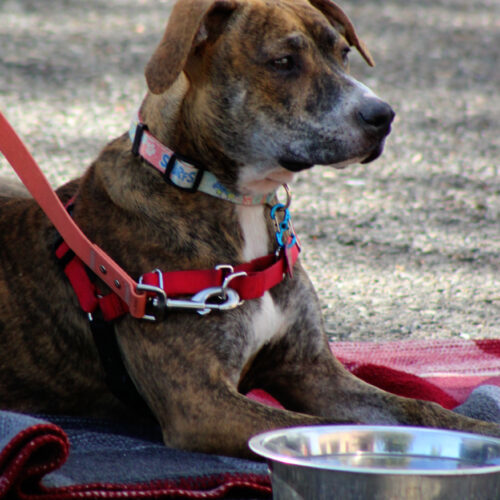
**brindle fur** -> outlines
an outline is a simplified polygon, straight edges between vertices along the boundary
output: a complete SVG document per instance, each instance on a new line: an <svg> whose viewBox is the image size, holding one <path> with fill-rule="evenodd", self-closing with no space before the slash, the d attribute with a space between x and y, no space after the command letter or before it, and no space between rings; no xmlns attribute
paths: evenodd
<svg viewBox="0 0 500 500"><path fill-rule="evenodd" d="M345 114L362 99L348 75L341 54L347 45L339 32L371 62L371 58L346 16L327 0L210 0L183 0L176 5L162 42L147 67L146 75L150 91L142 104L142 115L153 133L175 150L204 162L229 188L243 191L272 170L283 176L276 155L289 154L293 159L341 165L368 157L382 145L385 134L368 133ZM299 261L293 275L271 290L270 297L250 301L230 312L215 312L203 317L191 312L172 312L164 322L151 323L126 316L116 322L116 333L127 369L161 425L166 445L193 450L243 456L249 454L246 442L253 434L273 428L309 424L354 422L403 424L451 428L499 436L499 426L465 418L431 403L397 397L365 384L348 373L330 353L315 292ZM6 184L0 192L0 407L27 412L53 412L107 416L131 412L108 391L87 320L53 254L58 234L33 200ZM237 264L245 260L246 240L240 216L243 209L201 193L188 194L164 182L158 173L131 153L131 143L125 134L108 144L82 177L58 189L63 201L76 193L74 220L91 240L111 255L134 279L158 267L163 270L209 268L222 263ZM286 76L269 68L266 60L281 57L284 45L300 53L301 67ZM288 410L267 407L241 395L256 386L264 389L281 401ZM272 229L268 208L251 208L265 227L261 235L265 252L275 251ZM275 312L276 329L267 332L265 307ZM257 320L270 337L259 341L260 331L253 328ZM332 110L339 123L330 125Z"/></svg>

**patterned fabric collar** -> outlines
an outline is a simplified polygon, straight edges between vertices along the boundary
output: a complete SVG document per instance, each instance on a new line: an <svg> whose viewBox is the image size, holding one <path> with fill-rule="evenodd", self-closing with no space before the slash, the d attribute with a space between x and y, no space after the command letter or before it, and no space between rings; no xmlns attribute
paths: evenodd
<svg viewBox="0 0 500 500"><path fill-rule="evenodd" d="M195 164L191 159L187 159L181 155L174 152L164 145L149 132L146 125L142 123L138 114L133 118L129 131L129 136L132 143L132 152L136 155L141 157L154 167L161 172L166 181L179 188L191 192L200 191L220 199L243 205L249 205L272 204L275 198L274 192L268 194L255 196L238 194L228 189L210 172L204 169L201 165Z"/></svg>

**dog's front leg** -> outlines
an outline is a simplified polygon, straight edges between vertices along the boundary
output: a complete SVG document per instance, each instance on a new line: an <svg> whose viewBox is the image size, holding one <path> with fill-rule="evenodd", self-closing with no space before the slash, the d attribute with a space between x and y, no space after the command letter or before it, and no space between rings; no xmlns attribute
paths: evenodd
<svg viewBox="0 0 500 500"><path fill-rule="evenodd" d="M248 383L265 389L282 403L287 409L308 414L321 416L333 422L346 422L368 424L405 425L452 429L500 437L500 425L480 421L465 417L448 410L435 403L396 396L368 384L355 377L342 366L333 356L324 335L313 328L309 331L301 320L300 332L292 329L283 339L273 345L267 346L257 357L242 386L243 391L249 389Z"/></svg>
<svg viewBox="0 0 500 500"><path fill-rule="evenodd" d="M161 325L144 325L140 331L133 327L139 324L133 320L121 323L118 338L126 367L139 391L153 412L161 427L165 443L169 446L187 450L236 456L251 456L247 443L249 438L258 433L277 428L326 423L327 419L266 406L244 396L238 392L233 371L217 356L219 331L214 334L214 344L211 340L211 334L207 325L203 332L194 332L186 327L186 323L200 324L196 317L185 315L182 322L172 315L169 324L172 328L165 332Z"/></svg>
<svg viewBox="0 0 500 500"><path fill-rule="evenodd" d="M184 401L181 407L182 411L175 411L172 415L172 408L169 408L169 419L163 418L166 413L164 408L155 409L160 416L162 429L165 443L169 446L208 453L213 453L231 456L248 457L252 456L247 444L248 440L254 435L272 429L308 425L315 425L330 422L330 419L325 419L265 406L242 395L228 383L223 383L207 393L203 392L196 395L190 392L188 402Z"/></svg>

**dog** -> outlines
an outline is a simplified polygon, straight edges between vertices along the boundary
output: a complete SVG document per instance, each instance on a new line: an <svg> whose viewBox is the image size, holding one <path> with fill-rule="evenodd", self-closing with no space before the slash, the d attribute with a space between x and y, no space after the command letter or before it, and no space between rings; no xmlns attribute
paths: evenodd
<svg viewBox="0 0 500 500"><path fill-rule="evenodd" d="M162 40L145 68L148 91L130 131L109 143L82 176L56 190L80 229L139 283L145 272L159 277L140 289L151 294L147 321L127 313L110 323L84 311L62 264L60 235L31 197L4 189L0 199L0 407L18 411L100 416L144 415L127 397L135 390L149 413L159 422L166 445L188 450L237 456L251 456L246 441L259 432L282 427L339 423L394 424L439 427L500 437L500 426L460 416L433 403L398 397L366 384L349 373L331 354L324 330L317 296L297 257L299 248L289 220L288 203L278 203L275 193L303 170L319 164L342 168L352 163L373 161L381 154L395 114L391 107L348 73L348 51L354 46L370 66L373 60L344 11L329 0L179 0L173 9ZM280 265L278 280L251 299L237 291L236 283L248 283L249 275L244 263L256 261L259 266ZM195 289L194 296L166 297L164 291L177 271L215 270L220 283L208 287L188 278L181 281ZM108 363L103 351L116 353L133 385L120 393L121 376L109 387L117 363ZM287 409L269 407L243 396L254 388L264 389ZM98 273L87 273L98 298L114 294ZM93 340L109 329L114 347L108 351ZM163 144L176 153L154 165L152 158ZM207 177L212 190L202 190Z"/></svg>

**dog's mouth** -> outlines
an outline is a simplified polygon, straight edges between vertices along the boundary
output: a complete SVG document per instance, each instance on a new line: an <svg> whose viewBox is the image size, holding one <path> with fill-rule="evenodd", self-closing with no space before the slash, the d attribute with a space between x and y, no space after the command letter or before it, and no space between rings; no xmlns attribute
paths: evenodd
<svg viewBox="0 0 500 500"><path fill-rule="evenodd" d="M292 172L296 173L313 167L315 163L299 161L280 159L279 162L282 167ZM381 141L377 147L369 153L370 154L360 161L361 164L365 164L370 163L380 157L383 151L384 147L384 141ZM346 166L353 162L347 161L342 163L342 167Z"/></svg>
<svg viewBox="0 0 500 500"><path fill-rule="evenodd" d="M366 164L374 161L383 153L385 142L385 137L377 143L377 145L364 157L360 155L356 158L347 159L343 161L333 164L321 161L319 158L315 161L306 161L302 158L298 157L294 158L295 154L279 158L279 164L288 171L295 173L311 168L315 165L331 165L337 168L343 168L349 164L356 163Z"/></svg>
<svg viewBox="0 0 500 500"><path fill-rule="evenodd" d="M365 159L360 162L362 164L366 164L374 161L375 160L382 154L384 147L385 140L382 140L378 145Z"/></svg>
<svg viewBox="0 0 500 500"><path fill-rule="evenodd" d="M279 161L279 164L286 169L292 172L300 172L300 171L308 169L314 166L314 164L309 162L298 161L281 158Z"/></svg>

